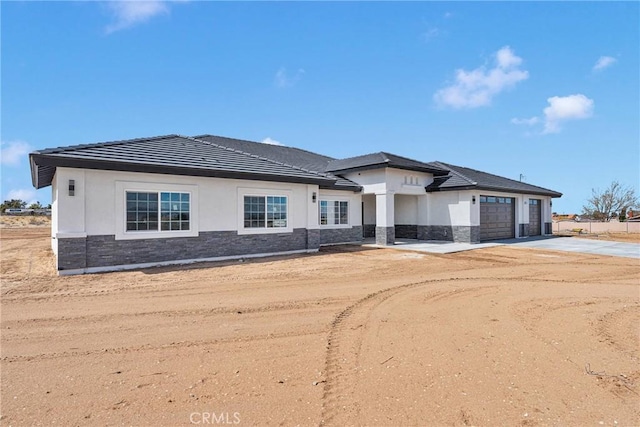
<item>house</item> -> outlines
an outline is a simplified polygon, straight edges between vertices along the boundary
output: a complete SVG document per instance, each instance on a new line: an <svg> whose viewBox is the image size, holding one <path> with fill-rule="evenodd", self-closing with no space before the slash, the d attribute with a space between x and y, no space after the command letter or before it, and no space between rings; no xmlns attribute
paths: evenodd
<svg viewBox="0 0 640 427"><path fill-rule="evenodd" d="M449 241L474 243L487 240L551 234L551 199L562 195L558 192L483 172L442 162L427 163L384 152L343 159L336 159L300 149L208 135L192 137L170 135L39 150L30 154L32 181L35 188L52 187L52 246L59 274L72 274L169 264L317 251L321 245L356 242L372 236L380 245L393 245L396 238Z"/></svg>

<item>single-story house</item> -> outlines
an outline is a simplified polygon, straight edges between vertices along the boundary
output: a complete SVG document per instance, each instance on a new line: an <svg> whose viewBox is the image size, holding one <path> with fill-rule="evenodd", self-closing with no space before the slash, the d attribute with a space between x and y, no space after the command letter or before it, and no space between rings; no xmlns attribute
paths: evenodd
<svg viewBox="0 0 640 427"><path fill-rule="evenodd" d="M163 136L38 150L30 154L32 181L35 188L52 187L52 246L59 274L74 274L178 263L317 251L323 245L362 241L371 236L380 245L393 245L396 238L477 243L486 240L551 234L551 199L562 196L559 192L479 171L442 162L423 162L384 152L343 159L336 159L293 147L279 146L209 135L194 136L167 135Z"/></svg>

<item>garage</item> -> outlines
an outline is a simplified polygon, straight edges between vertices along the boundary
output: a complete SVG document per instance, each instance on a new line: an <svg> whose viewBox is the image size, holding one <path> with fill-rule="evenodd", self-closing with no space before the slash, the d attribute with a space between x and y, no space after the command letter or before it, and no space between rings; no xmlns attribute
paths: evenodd
<svg viewBox="0 0 640 427"><path fill-rule="evenodd" d="M488 196L480 196L480 241L500 239L515 238L515 203L513 198Z"/></svg>
<svg viewBox="0 0 640 427"><path fill-rule="evenodd" d="M529 236L537 236L541 235L541 200L537 199L529 199Z"/></svg>

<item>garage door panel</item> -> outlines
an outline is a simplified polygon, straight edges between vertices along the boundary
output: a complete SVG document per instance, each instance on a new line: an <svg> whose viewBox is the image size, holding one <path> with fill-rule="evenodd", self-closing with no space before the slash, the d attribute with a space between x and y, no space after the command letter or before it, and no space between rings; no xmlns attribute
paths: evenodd
<svg viewBox="0 0 640 427"><path fill-rule="evenodd" d="M529 204L529 236L541 235L541 200L535 199L530 199Z"/></svg>
<svg viewBox="0 0 640 427"><path fill-rule="evenodd" d="M511 238L515 237L515 221L514 208L515 204L513 198L507 198L488 196L481 196L480 209L480 240L490 240L507 238Z"/></svg>

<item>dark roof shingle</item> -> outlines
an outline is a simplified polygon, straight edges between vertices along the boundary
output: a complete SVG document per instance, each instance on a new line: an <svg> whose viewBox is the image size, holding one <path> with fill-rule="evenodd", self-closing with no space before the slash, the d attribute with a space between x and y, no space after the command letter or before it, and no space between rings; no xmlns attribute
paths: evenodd
<svg viewBox="0 0 640 427"><path fill-rule="evenodd" d="M333 158L297 148L279 145L275 145L211 135L201 135L193 137L195 138L217 144L217 145L230 148L254 155L257 155L287 165L293 165L307 171L309 171L334 180L333 187L337 189L348 189L353 190L360 189L359 185L349 180L334 174L327 170L327 165L334 160Z"/></svg>
<svg viewBox="0 0 640 427"><path fill-rule="evenodd" d="M41 150L31 153L32 180L35 187L40 188L50 185L57 167L70 167L183 175L235 178L260 180L311 183L331 187L335 184L336 179L303 169L297 166L285 164L263 157L198 139L177 135L166 135L157 137L89 144Z"/></svg>
<svg viewBox="0 0 640 427"><path fill-rule="evenodd" d="M500 191L512 193L524 193L549 196L554 197L561 197L562 193L541 187L525 183L500 176L484 172L469 168L457 166L441 162L435 162L433 163L449 171L448 176L435 177L433 182L425 188L429 192L455 190L475 188L487 190Z"/></svg>
<svg viewBox="0 0 640 427"><path fill-rule="evenodd" d="M359 170L382 168L387 167L426 172L436 174L446 174L448 171L433 163L426 163L390 153L384 152L378 152L344 159L334 160L329 163L327 170L333 172L343 172Z"/></svg>

